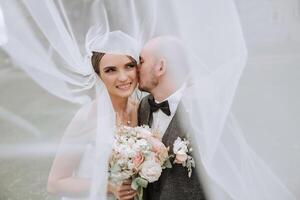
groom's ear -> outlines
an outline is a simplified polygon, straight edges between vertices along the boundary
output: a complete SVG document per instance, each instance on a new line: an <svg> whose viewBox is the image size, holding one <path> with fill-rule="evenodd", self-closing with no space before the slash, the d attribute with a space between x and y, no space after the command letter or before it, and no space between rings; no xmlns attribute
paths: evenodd
<svg viewBox="0 0 300 200"><path fill-rule="evenodd" d="M167 65L166 64L166 60L162 58L161 60L160 58L160 60L157 67L158 67L157 71L157 75L160 76L164 75L166 73L166 69Z"/></svg>

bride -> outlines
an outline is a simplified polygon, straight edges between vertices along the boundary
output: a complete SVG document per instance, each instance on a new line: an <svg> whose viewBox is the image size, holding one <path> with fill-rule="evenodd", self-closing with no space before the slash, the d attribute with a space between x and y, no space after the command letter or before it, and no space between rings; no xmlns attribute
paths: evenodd
<svg viewBox="0 0 300 200"><path fill-rule="evenodd" d="M137 113L138 103L131 98L136 88L138 82L137 71L137 57L135 52L130 53L126 53L128 49L122 54L119 49L115 49L116 53L111 48L116 44L125 44L122 48L131 47L129 45L135 47L134 40L127 35L119 31L109 33L103 37L99 35L95 35L91 37L92 27L86 38L90 40L89 47L92 53L90 61L95 72L105 87L109 96L115 116L115 126L125 125L133 127L137 125ZM97 101L94 101L80 110L67 130L71 134L64 137L61 149L56 156L51 169L48 181L48 192L64 196L83 197L89 194L91 185L93 154L96 154L95 141L95 134L90 132L95 132L96 126L92 121L97 118L96 107ZM74 150L70 153L66 148L67 144L70 140L70 135L74 138L75 133L70 131L78 131L77 128L82 129L74 121L78 122L78 118L85 114L89 115L89 126L83 134L86 142L79 151ZM131 199L136 195L136 191L131 188L131 181L126 181L120 186L114 186L108 182L107 191L109 195L121 200ZM103 40L109 38L104 45ZM106 47L110 48L109 52L107 51ZM113 38L120 38L114 41ZM80 124L83 124L81 120Z"/></svg>

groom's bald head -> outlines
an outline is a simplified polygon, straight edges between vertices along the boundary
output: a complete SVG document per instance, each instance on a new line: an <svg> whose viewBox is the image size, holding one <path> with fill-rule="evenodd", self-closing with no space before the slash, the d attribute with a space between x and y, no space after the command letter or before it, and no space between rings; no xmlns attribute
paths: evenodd
<svg viewBox="0 0 300 200"><path fill-rule="evenodd" d="M181 83L185 77L183 75L188 73L188 67L185 49L183 44L177 37L171 36L161 36L152 39L146 43L141 53L140 76L140 82L139 89L149 92L155 87L162 82L170 82L171 80L176 84Z"/></svg>
<svg viewBox="0 0 300 200"><path fill-rule="evenodd" d="M144 47L142 51L147 51L152 54L154 58L159 59L163 58L167 60L169 64L173 66L170 67L172 67L179 65L176 63L183 64L187 64L181 62L186 61L185 48L180 39L174 36L160 36L155 38L154 38L147 42Z"/></svg>

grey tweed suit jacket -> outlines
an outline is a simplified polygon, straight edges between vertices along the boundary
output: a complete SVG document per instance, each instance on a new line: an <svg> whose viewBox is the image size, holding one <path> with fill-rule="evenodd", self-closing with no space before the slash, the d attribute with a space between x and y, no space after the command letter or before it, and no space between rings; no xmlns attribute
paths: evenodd
<svg viewBox="0 0 300 200"><path fill-rule="evenodd" d="M198 176L196 170L193 170L192 176L189 179L187 169L178 164L173 164L173 167L170 169L164 169L161 176L158 181L148 184L148 186L145 190L144 195L144 200L206 200L205 195ZM177 110L166 131L163 136L162 141L165 145L170 147L170 151L172 151L174 142L179 135L182 138L188 138L188 134L185 128L186 126L179 119L179 113L183 112L183 106L179 103ZM149 125L150 109L148 98L152 96L150 95L143 98L139 106L138 113L138 125Z"/></svg>

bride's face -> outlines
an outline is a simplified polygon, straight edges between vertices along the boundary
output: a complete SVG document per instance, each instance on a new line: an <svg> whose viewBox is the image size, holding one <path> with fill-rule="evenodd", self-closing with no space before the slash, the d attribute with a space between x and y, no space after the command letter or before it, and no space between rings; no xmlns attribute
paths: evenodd
<svg viewBox="0 0 300 200"><path fill-rule="evenodd" d="M105 54L102 58L99 65L99 73L100 77L104 83L110 95L113 95L119 97L129 97L133 92L137 85L137 69L136 62L125 55L121 55Z"/></svg>

